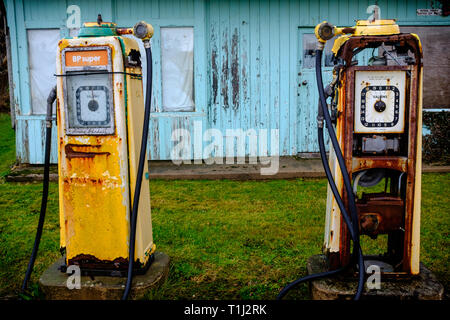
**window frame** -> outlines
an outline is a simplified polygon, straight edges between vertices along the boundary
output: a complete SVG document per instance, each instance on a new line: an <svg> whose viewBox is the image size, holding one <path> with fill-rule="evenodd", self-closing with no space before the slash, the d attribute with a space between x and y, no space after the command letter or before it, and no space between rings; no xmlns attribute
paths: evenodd
<svg viewBox="0 0 450 320"><path fill-rule="evenodd" d="M151 22L154 28L154 35L152 39L152 44L160 50L153 50L153 64L154 68L153 79L153 87L154 91L152 99L152 118L185 116L186 117L205 117L207 113L207 52L205 38L206 38L205 21L201 19L157 19ZM188 27L193 28L194 40L194 59L193 63L194 69L194 83L193 87L195 104L194 111L162 111L162 77L161 54L161 34L160 29L169 27Z"/></svg>
<svg viewBox="0 0 450 320"><path fill-rule="evenodd" d="M196 56L195 29L194 25L188 26L176 26L172 25L168 26L162 26L162 24L159 28L159 41L160 47L159 45L160 61L160 83L161 87L160 94L160 99L161 103L159 107L161 113L195 113L197 109L196 94L196 79L195 75L196 67L196 61L195 56ZM193 51L192 60L192 97L193 103L192 110L181 110L175 111L169 110L165 110L163 104L164 94L163 89L164 85L163 80L163 58L162 51L163 53L162 43L163 39L162 38L162 29L180 29L183 28L188 28L192 30Z"/></svg>

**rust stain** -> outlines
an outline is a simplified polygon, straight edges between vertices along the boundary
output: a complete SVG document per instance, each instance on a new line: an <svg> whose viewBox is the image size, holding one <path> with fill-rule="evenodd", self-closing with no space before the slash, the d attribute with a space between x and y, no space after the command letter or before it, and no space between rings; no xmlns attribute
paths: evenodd
<svg viewBox="0 0 450 320"><path fill-rule="evenodd" d="M84 177L65 177L63 180L65 184L71 185L72 184L75 182L79 184L88 184L86 183L97 184L102 185L105 181L104 179L98 178L99 179Z"/></svg>
<svg viewBox="0 0 450 320"><path fill-rule="evenodd" d="M383 192L381 193L363 194L363 197L357 201L357 206L360 223L360 228L363 234L369 235L374 238L379 234L386 234L404 227L404 214L405 204L402 199Z"/></svg>
<svg viewBox="0 0 450 320"><path fill-rule="evenodd" d="M116 83L117 91L118 91L120 96L124 95L123 94L123 84L121 82L117 82L119 83Z"/></svg>
<svg viewBox="0 0 450 320"><path fill-rule="evenodd" d="M239 108L239 61L238 54L239 50L238 43L239 45L238 32L236 27L234 31L231 44L232 44L231 52L232 58L231 68L232 86L232 95L233 109L236 110Z"/></svg>
<svg viewBox="0 0 450 320"><path fill-rule="evenodd" d="M340 55L346 62L347 65L351 65L351 59L353 58L354 52L353 50L358 47L367 47L371 45L379 46L383 43L386 45L393 45L393 44L410 49L414 54L416 61L417 65L422 65L422 53L420 49L419 44L416 38L411 34L395 34L397 35L385 36L381 35L381 36L376 35L372 36L358 36L352 37L347 41L343 45L342 51ZM393 70L397 67L393 66Z"/></svg>
<svg viewBox="0 0 450 320"><path fill-rule="evenodd" d="M92 255L88 254L79 254L76 256L68 259L68 265L77 265L84 269L101 270L127 270L128 266L128 258L119 257L112 260L102 260ZM135 269L142 269L144 266L138 258L135 262Z"/></svg>
<svg viewBox="0 0 450 320"><path fill-rule="evenodd" d="M407 172L407 159L403 157L376 156L371 156L369 157L360 157L362 158L357 157L353 159L352 172L374 168L380 168L391 169L403 172Z"/></svg>
<svg viewBox="0 0 450 320"><path fill-rule="evenodd" d="M99 148L102 146L100 145L92 145L72 144L67 144L65 147L65 151L67 159L78 158L93 158L97 155L110 155L110 152L103 152L97 151L99 152L90 151L74 150L74 148L78 148L82 147L87 148Z"/></svg>

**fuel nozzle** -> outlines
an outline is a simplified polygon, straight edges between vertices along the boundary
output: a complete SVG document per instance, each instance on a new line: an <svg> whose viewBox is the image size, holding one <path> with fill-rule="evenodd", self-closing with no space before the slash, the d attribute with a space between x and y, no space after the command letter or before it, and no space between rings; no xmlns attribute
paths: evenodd
<svg viewBox="0 0 450 320"><path fill-rule="evenodd" d="M144 21L140 21L134 26L133 31L133 35L143 40L145 45L149 45L150 41L149 41L152 37L154 33L154 30L151 24L149 24Z"/></svg>
<svg viewBox="0 0 450 320"><path fill-rule="evenodd" d="M326 42L327 41L338 35L341 35L349 33L353 34L356 30L354 27L349 27L339 28L326 21L324 21L316 26L315 29L315 35L317 38L319 43L318 44L318 49L322 51L324 47Z"/></svg>
<svg viewBox="0 0 450 320"><path fill-rule="evenodd" d="M335 26L326 21L324 21L316 26L315 29L315 34L319 42L324 43L329 40L333 38L335 35Z"/></svg>

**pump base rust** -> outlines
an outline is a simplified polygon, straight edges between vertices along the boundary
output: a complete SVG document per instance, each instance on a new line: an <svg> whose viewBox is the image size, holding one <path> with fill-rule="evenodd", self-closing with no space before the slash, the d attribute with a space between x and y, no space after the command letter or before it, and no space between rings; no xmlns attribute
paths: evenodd
<svg viewBox="0 0 450 320"><path fill-rule="evenodd" d="M69 289L67 283L69 275L61 272L59 268L64 262L62 257L49 267L42 275L39 281L40 286L47 300L117 300L122 297L126 282L126 278L122 277L94 276L95 277L85 276L81 276L81 289ZM133 278L133 284L131 292L131 298L138 299L142 297L151 289L159 287L166 280L169 270L169 257L165 254L157 251L154 255L154 260L145 274L141 275L135 275Z"/></svg>
<svg viewBox="0 0 450 320"><path fill-rule="evenodd" d="M385 277L381 275L380 289L369 289L366 283L361 300L443 300L444 287L436 278L430 270L420 263L420 271L419 275L413 277L401 279L395 279L391 277ZM325 278L311 281L310 285L311 299L316 300L351 300L355 294L358 282L357 276L351 279L346 274L333 277ZM313 274L328 271L327 267L328 263L325 255L314 255L309 258L307 265L308 274Z"/></svg>

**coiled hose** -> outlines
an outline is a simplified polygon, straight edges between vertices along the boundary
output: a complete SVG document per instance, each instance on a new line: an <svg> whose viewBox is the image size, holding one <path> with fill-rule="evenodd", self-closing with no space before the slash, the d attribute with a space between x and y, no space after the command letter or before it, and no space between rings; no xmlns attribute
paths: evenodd
<svg viewBox="0 0 450 320"><path fill-rule="evenodd" d="M56 85L50 92L47 101L46 125L45 144L44 176L43 179L43 190L41 202L41 206L39 220L34 243L31 256L28 265L21 289L21 293L24 294L26 292L28 283L31 276L38 251L44 225L47 205L48 198L49 184L50 155L51 146L52 124L52 106L56 98Z"/></svg>
<svg viewBox="0 0 450 320"><path fill-rule="evenodd" d="M147 79L146 90L145 105L144 122L143 127L138 170L132 207L132 211L130 228L129 249L129 260L127 278L125 290L122 297L122 300L127 300L131 290L132 284L134 261L135 247L136 231L138 211L139 201L144 169L146 155L148 134L149 130L149 123L151 106L152 84L152 55L150 43L147 39L144 43L147 61Z"/></svg>
<svg viewBox="0 0 450 320"><path fill-rule="evenodd" d="M316 72L316 77L319 93L318 131L318 140L321 158L325 173L336 201L339 207L342 216L349 230L350 235L353 242L353 258L358 260L359 275L357 291L353 300L359 300L363 291L365 274L364 259L359 240L359 229L357 212L355 199L345 163L331 120L326 101L327 97L323 85L321 64L323 48L316 49L316 62L315 66ZM351 220L343 202L342 198L338 190L330 169L326 154L323 133L323 122L324 118L334 150L336 155L343 178L348 198L349 207L351 216ZM288 285L278 294L277 299L281 299L292 289L300 283L337 274L345 270L347 265L338 269L326 272L310 275L296 280Z"/></svg>

